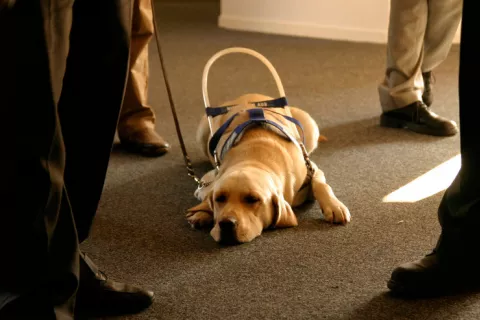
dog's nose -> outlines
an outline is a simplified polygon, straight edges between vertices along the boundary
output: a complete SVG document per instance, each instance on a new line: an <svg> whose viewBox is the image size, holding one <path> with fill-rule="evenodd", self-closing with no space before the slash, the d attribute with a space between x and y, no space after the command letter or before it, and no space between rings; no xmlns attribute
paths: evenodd
<svg viewBox="0 0 480 320"><path fill-rule="evenodd" d="M220 221L219 222L219 226L221 230L226 232L231 231L232 231L236 228L237 222L237 220L233 217L225 217Z"/></svg>
<svg viewBox="0 0 480 320"><path fill-rule="evenodd" d="M220 241L225 244L233 244L237 242L236 235L237 220L233 217L226 217L224 218L217 223L219 223L220 233Z"/></svg>

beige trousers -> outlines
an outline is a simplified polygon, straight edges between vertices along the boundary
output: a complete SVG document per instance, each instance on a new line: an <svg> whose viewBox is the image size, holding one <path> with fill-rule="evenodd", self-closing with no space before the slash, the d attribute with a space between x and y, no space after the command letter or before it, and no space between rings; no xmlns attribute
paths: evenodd
<svg viewBox="0 0 480 320"><path fill-rule="evenodd" d="M378 88L381 106L384 112L400 108L417 101L421 101L424 88L422 73L431 71L435 68L447 57L460 22L462 13L463 0L390 0L390 16L388 34L387 57L387 64L385 78Z"/></svg>
<svg viewBox="0 0 480 320"><path fill-rule="evenodd" d="M130 58L130 63L124 100L119 118L118 131L120 138L128 136L140 129L149 128L154 129L155 125L155 115L148 103L148 86L149 76L148 47L154 31L152 6L151 5L151 0L134 0L133 7Z"/></svg>

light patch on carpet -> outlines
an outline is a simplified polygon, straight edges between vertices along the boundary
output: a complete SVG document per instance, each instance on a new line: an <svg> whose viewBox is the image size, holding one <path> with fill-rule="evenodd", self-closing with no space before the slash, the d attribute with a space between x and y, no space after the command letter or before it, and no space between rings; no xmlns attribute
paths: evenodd
<svg viewBox="0 0 480 320"><path fill-rule="evenodd" d="M384 197L382 202L407 202L411 203L416 202L436 194L448 188L456 176L461 166L461 156L459 154L436 167L405 185Z"/></svg>

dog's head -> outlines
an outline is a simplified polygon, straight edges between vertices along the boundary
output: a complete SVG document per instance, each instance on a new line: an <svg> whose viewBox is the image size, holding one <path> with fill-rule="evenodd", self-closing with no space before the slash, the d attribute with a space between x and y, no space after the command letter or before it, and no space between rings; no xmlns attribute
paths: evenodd
<svg viewBox="0 0 480 320"><path fill-rule="evenodd" d="M263 229L270 227L289 227L298 225L296 217L291 207L285 200L282 192L270 174L264 170L248 167L239 171L230 171L221 175L215 183L213 190L207 196L211 208L214 213L214 226L210 233L215 241L227 244L232 244L249 242L261 234Z"/></svg>

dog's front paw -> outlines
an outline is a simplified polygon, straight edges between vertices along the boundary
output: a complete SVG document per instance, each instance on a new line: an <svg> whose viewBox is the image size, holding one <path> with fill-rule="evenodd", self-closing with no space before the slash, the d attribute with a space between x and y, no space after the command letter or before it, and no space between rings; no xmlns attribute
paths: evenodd
<svg viewBox="0 0 480 320"><path fill-rule="evenodd" d="M342 202L337 199L332 199L324 203L319 203L322 210L325 220L329 222L334 223L346 224L351 221L351 216L349 210Z"/></svg>
<svg viewBox="0 0 480 320"><path fill-rule="evenodd" d="M195 229L200 229L210 227L214 226L213 225L213 218L210 212L202 211L197 211L195 212L188 212L186 215L187 220L191 227Z"/></svg>

